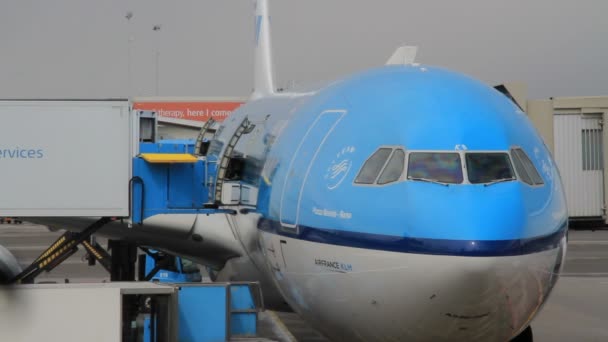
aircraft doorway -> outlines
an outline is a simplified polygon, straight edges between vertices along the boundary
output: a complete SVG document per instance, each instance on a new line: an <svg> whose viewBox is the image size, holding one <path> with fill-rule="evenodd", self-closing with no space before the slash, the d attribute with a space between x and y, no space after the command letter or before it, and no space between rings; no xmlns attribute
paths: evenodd
<svg viewBox="0 0 608 342"><path fill-rule="evenodd" d="M321 113L309 128L299 144L290 162L285 180L281 197L280 214L280 220L283 227L287 229L297 231L301 196L302 189L311 167L315 160L318 152L322 147L326 139L332 132L334 128L340 121L347 112L343 110L329 110Z"/></svg>

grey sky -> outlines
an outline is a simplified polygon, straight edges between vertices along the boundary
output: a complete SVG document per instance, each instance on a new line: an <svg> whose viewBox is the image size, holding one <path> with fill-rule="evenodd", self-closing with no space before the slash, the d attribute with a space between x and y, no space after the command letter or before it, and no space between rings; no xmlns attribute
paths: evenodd
<svg viewBox="0 0 608 342"><path fill-rule="evenodd" d="M356 71L383 64L396 47L405 43L419 46L418 62L438 65L466 73L491 84L507 81L522 81L528 84L530 97L590 95L608 95L608 0L466 0L452 1L442 0L270 0L277 84L284 85L293 80L301 83L333 79ZM184 0L180 1L142 0L3 0L0 15L0 98L30 97L125 97L129 95L155 95L155 52L159 50L159 96L247 96L252 84L252 42L253 32L252 3L248 0ZM133 37L131 44L131 91L128 85L128 38ZM124 16L130 9L135 14L129 22ZM157 33L151 29L156 23L163 26Z"/></svg>

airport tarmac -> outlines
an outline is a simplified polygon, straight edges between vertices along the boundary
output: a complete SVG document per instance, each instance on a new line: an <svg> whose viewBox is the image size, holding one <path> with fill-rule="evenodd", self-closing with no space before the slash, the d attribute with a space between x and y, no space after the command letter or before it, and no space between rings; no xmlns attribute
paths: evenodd
<svg viewBox="0 0 608 342"><path fill-rule="evenodd" d="M608 321L608 230L584 231L574 231L570 230L567 258L562 276L550 298L536 319L532 323L536 341L608 341L608 325L604 322ZM10 250L18 259L23 266L29 265L40 253L60 236L62 232L51 232L44 227L25 223L21 225L0 224L0 243ZM109 281L109 274L99 265L88 267L82 249L50 273L44 273L37 278L37 282L63 282L66 278L71 282L92 282ZM271 313L279 318L297 341L315 342L328 341L310 327L294 313ZM274 335L265 337L283 340Z"/></svg>

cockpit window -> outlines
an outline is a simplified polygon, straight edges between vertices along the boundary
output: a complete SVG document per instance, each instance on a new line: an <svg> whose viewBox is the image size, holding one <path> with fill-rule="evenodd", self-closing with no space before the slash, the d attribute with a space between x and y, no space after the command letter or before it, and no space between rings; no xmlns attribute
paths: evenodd
<svg viewBox="0 0 608 342"><path fill-rule="evenodd" d="M513 180L515 179L507 153L466 153L466 165L469 182L474 184Z"/></svg>
<svg viewBox="0 0 608 342"><path fill-rule="evenodd" d="M524 151L520 148L516 148L512 150L512 155L515 168L521 180L526 183L532 185L540 185L544 184L544 181L531 161Z"/></svg>
<svg viewBox="0 0 608 342"><path fill-rule="evenodd" d="M428 152L413 152L409 154L408 173L408 179L415 180L433 181L438 182L456 184L463 182L463 176L460 155L456 153Z"/></svg>
<svg viewBox="0 0 608 342"><path fill-rule="evenodd" d="M361 170L355 180L355 183L360 184L373 184L375 181L386 162L392 150L391 148L380 148L365 162Z"/></svg>
<svg viewBox="0 0 608 342"><path fill-rule="evenodd" d="M381 185L393 182L399 180L403 172L404 167L405 155L404 151L400 149L395 149L391 157L391 158L378 179L377 183Z"/></svg>

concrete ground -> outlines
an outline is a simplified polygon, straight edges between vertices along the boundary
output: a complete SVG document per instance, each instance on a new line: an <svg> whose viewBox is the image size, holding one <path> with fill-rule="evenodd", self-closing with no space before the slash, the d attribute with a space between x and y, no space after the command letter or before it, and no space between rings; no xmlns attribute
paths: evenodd
<svg viewBox="0 0 608 342"><path fill-rule="evenodd" d="M608 276L608 231L571 231L569 233L569 240L567 258L563 274L547 303L540 313L532 323L536 341L608 341Z"/></svg>
<svg viewBox="0 0 608 342"><path fill-rule="evenodd" d="M608 230L603 231L570 231L567 258L563 275L547 303L532 324L536 341L608 341L608 276ZM25 223L21 225L12 225L0 224L0 244L9 249L18 259L23 266L29 265L40 253L60 236L62 232L51 232L43 227ZM80 251L51 272L43 274L37 278L37 282L63 282L66 278L73 282L97 282L109 280L109 274L99 265L89 267L84 259L84 252ZM315 342L328 341L310 327L294 313L269 313L264 315L264 320L279 319L286 326L297 341ZM269 333L269 338L280 340L291 340L289 338L272 333L272 329L261 328Z"/></svg>

